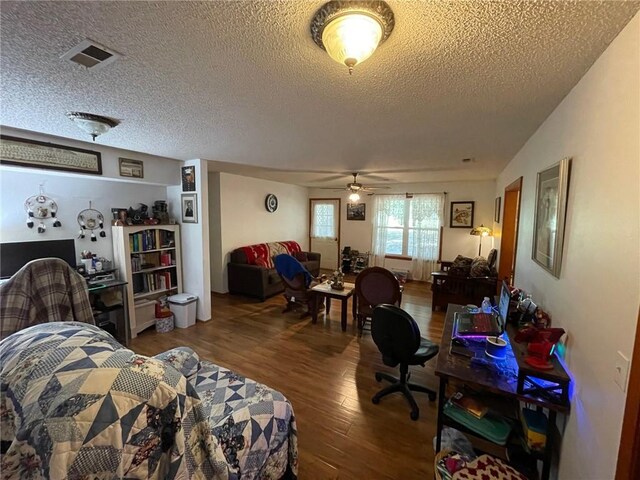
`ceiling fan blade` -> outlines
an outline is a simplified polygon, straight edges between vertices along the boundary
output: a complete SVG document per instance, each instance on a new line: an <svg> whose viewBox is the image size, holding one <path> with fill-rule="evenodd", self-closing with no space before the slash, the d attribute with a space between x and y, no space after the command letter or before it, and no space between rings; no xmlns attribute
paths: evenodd
<svg viewBox="0 0 640 480"><path fill-rule="evenodd" d="M342 179L346 176L343 175L338 174L334 175L322 178L313 181L316 182L320 183L323 182L328 182Z"/></svg>
<svg viewBox="0 0 640 480"><path fill-rule="evenodd" d="M361 176L374 181L380 181L387 182L391 181L391 179L377 175L373 174L362 173Z"/></svg>
<svg viewBox="0 0 640 480"><path fill-rule="evenodd" d="M365 191L369 191L386 189L390 189L390 187L388 186L366 186L364 187L363 187L359 190Z"/></svg>

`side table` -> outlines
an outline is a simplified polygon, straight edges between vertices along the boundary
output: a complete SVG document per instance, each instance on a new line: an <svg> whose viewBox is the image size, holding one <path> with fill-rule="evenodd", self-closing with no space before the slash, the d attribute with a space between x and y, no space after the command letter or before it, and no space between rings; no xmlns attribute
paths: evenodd
<svg viewBox="0 0 640 480"><path fill-rule="evenodd" d="M313 294L312 309L312 323L316 323L318 315L318 305L320 305L322 298L326 297L326 306L325 310L327 314L330 312L331 299L337 299L341 301L341 325L342 331L346 331L347 321L347 317L348 299L354 295L355 285L351 283L344 283L344 290L336 290L331 288L330 284L326 283L322 283L313 287L311 291ZM355 319L355 305L352 301L352 312Z"/></svg>

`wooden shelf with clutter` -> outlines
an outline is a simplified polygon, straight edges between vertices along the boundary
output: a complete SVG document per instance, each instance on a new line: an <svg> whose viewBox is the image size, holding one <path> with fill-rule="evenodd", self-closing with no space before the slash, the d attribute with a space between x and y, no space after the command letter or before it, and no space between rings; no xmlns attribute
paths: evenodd
<svg viewBox="0 0 640 480"><path fill-rule="evenodd" d="M135 338L139 333L156 324L154 302L161 296L182 293L182 275L180 234L179 225L159 225L150 225L112 226L112 234L115 266L119 271L120 280L127 281L129 310L130 337Z"/></svg>

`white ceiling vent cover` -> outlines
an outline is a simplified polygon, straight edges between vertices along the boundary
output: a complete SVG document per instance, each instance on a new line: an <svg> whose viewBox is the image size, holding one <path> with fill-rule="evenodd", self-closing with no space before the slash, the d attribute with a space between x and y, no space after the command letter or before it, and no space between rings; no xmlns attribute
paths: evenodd
<svg viewBox="0 0 640 480"><path fill-rule="evenodd" d="M80 65L88 69L99 69L113 62L122 56L122 55L91 40L87 39L82 42L61 56L62 59L67 60Z"/></svg>

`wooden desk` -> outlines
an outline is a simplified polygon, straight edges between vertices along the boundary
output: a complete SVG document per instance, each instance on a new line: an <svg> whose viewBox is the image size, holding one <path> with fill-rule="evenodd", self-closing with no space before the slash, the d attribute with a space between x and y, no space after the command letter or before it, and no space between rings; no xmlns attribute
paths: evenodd
<svg viewBox="0 0 640 480"><path fill-rule="evenodd" d="M450 380L465 384L475 389L492 393L507 400L524 402L535 405L539 409L545 409L549 410L548 419L548 428L546 445L543 454L532 453L532 457L543 461L542 479L547 480L549 476L552 456L554 449L555 437L559 435L556 428L556 416L558 412L568 412L570 407L568 401L564 403L555 403L548 398L525 393L518 393L518 363L510 342L507 347L507 358L501 362L502 368L502 374L498 374L494 369L481 366L472 365L470 358L460 355L450 353L450 345L455 313L463 310L463 306L450 304L448 308L438 357L436 362L435 373L440 379L437 429L436 454L441 448L441 435L442 429L445 424L451 425L471 437L479 439L481 443L491 443L444 415L443 409L447 400L446 395L447 384ZM475 350L477 357L488 359L480 348Z"/></svg>
<svg viewBox="0 0 640 480"><path fill-rule="evenodd" d="M353 296L355 285L351 283L344 283L344 290L338 290L332 289L328 283L322 283L312 288L311 291L314 297L314 301L312 303L312 323L317 323L318 307L322 298L326 296L326 313L330 313L331 300L333 298L341 301L341 325L342 331L346 331L347 321L347 315L348 299ZM352 305L354 319L355 317L355 302Z"/></svg>
<svg viewBox="0 0 640 480"><path fill-rule="evenodd" d="M105 280L105 281L88 282L88 289L97 325L101 327L104 325L99 322L115 324L117 333L115 338L125 346L128 346L130 338L130 328L128 307L127 294L127 282L119 280ZM120 289L121 300L116 304L103 307L96 309L96 299L100 299L100 295L110 289Z"/></svg>

